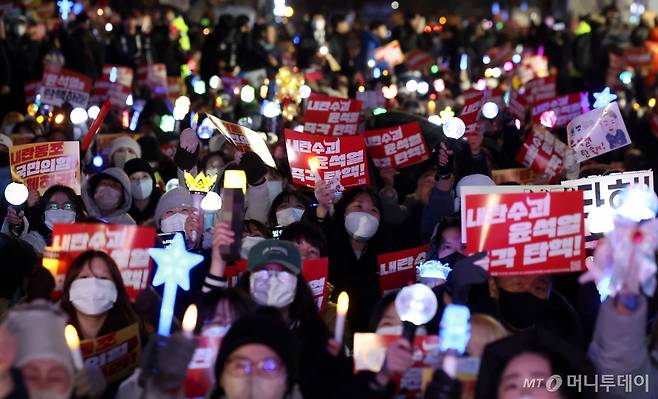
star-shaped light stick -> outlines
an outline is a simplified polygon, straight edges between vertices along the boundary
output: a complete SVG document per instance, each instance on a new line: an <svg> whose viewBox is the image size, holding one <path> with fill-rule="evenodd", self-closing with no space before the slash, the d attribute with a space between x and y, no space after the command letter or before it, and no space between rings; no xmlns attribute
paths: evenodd
<svg viewBox="0 0 658 399"><path fill-rule="evenodd" d="M164 284L164 288L158 328L158 334L162 336L167 336L170 334L174 311L177 290L179 286L184 290L189 290L190 284L189 276L190 270L203 261L203 256L198 254L187 252L182 234L176 233L170 245L166 249L156 248L152 248L148 250L150 256L154 259L158 266L156 273L153 280L153 285L158 286Z"/></svg>
<svg viewBox="0 0 658 399"><path fill-rule="evenodd" d="M594 109L605 107L613 101L617 99L617 95L610 93L610 90L607 86L604 90L599 93L592 93L595 99L595 103L593 105Z"/></svg>
<svg viewBox="0 0 658 399"><path fill-rule="evenodd" d="M58 4L60 14L63 21L67 21L71 12L73 11L74 3L70 0L59 0L61 1L57 1L57 6Z"/></svg>

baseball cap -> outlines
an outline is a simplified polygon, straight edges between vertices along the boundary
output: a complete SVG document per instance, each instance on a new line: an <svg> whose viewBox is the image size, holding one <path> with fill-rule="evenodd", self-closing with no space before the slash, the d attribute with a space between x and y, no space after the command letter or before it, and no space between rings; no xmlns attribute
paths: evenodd
<svg viewBox="0 0 658 399"><path fill-rule="evenodd" d="M248 261L247 270L250 272L261 266L272 263L281 265L297 276L301 272L302 260L298 248L292 243L287 241L270 239L257 243L250 251L248 255Z"/></svg>

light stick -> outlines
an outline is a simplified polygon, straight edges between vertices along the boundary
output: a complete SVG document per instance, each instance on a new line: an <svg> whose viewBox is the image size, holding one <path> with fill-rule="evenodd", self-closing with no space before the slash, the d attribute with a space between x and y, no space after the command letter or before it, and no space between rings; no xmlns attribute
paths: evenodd
<svg viewBox="0 0 658 399"><path fill-rule="evenodd" d="M463 354L470 338L470 311L468 307L463 305L450 304L445 308L440 325L440 350L445 353L442 368L451 378L455 378L457 373L457 356Z"/></svg>
<svg viewBox="0 0 658 399"><path fill-rule="evenodd" d="M344 291L340 293L338 298L337 309L334 338L337 342L341 343L342 342L345 324L345 320L349 305L349 295Z"/></svg>
<svg viewBox="0 0 658 399"><path fill-rule="evenodd" d="M613 101L617 99L617 95L610 93L610 88L606 87L604 90L598 93L592 93L595 99L595 103L593 105L594 109L605 107Z"/></svg>
<svg viewBox="0 0 658 399"><path fill-rule="evenodd" d="M21 207L27 200L29 195L29 191L27 187L23 183L17 182L11 182L5 189L4 194L7 201L12 205L16 207Z"/></svg>
<svg viewBox="0 0 658 399"><path fill-rule="evenodd" d="M403 288L397 295L395 301L395 307L398 314L403 323L403 330L402 337L406 339L413 344L416 328L430 321L436 313L438 306L436 296L430 288L422 284L414 284Z"/></svg>
<svg viewBox="0 0 658 399"><path fill-rule="evenodd" d="M103 104L98 115L93 122L90 127L81 145L81 150L86 151L89 147L93 139L97 133L105 118L111 107L111 102L108 98Z"/></svg>
<svg viewBox="0 0 658 399"><path fill-rule="evenodd" d="M80 349L80 340L77 331L73 325L69 324L65 328L64 332L66 341L71 353L75 369L80 370L84 368L84 364L82 355Z"/></svg>
<svg viewBox="0 0 658 399"><path fill-rule="evenodd" d="M204 257L202 255L188 252L185 247L185 242L181 233L176 233L170 245L165 248L150 248L148 251L150 256L154 259L158 266L157 270L152 283L155 286L164 285L158 330L158 334L162 336L167 336L170 334L174 311L177 290L179 286L184 290L189 290L190 285L189 274L191 269L203 261Z"/></svg>

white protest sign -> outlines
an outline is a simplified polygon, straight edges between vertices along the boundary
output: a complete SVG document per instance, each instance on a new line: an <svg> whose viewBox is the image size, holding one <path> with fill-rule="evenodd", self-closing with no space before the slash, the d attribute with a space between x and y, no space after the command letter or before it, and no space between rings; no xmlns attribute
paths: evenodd
<svg viewBox="0 0 658 399"><path fill-rule="evenodd" d="M615 199L622 189L631 184L644 184L653 189L653 174L652 170L646 170L644 171L636 171L617 173L601 176L592 176L575 180L571 180L560 182L563 187L575 188L583 192L585 219L585 230L586 236L590 236L590 216L595 208L609 207L613 209L617 207Z"/></svg>
<svg viewBox="0 0 658 399"><path fill-rule="evenodd" d="M460 191L459 195L460 205L461 225L466 227L466 204L465 200L467 195L484 194L497 194L520 193L548 192L561 191L566 191L567 188L560 185L495 185L493 186L466 186L460 187ZM462 227L461 236L462 243L466 243L466 229Z"/></svg>
<svg viewBox="0 0 658 399"><path fill-rule="evenodd" d="M586 160L611 151L625 146L631 143L630 138L619 109L617 102L613 102L604 107L598 108L588 112L573 119L567 126L568 145L576 152L576 158L579 163Z"/></svg>

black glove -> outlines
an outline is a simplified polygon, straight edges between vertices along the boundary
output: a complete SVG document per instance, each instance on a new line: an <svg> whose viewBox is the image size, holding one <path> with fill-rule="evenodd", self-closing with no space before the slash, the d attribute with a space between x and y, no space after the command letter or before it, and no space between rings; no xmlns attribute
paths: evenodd
<svg viewBox="0 0 658 399"><path fill-rule="evenodd" d="M446 176L452 174L454 169L454 158L455 156L454 151L456 150L455 146L452 142L448 141L444 143L447 149L448 150L452 150L453 154L449 155L445 154L449 157L447 163L443 164L440 161L440 152L443 151L440 143L434 150L436 155L437 169L436 179L438 180L440 176Z"/></svg>
<svg viewBox="0 0 658 399"><path fill-rule="evenodd" d="M187 373L187 369L197 345L197 340L193 338L188 338L178 332L177 334L166 337L155 334L151 336L142 356L141 362L142 374L140 377L140 385L147 386L146 382L152 379L153 385L164 391L169 391L179 388L182 384Z"/></svg>
<svg viewBox="0 0 658 399"><path fill-rule="evenodd" d="M244 170L246 175L248 184L253 186L261 183L267 172L267 168L265 164L262 160L256 153L252 152L247 152L242 154L239 165L240 169Z"/></svg>
<svg viewBox="0 0 658 399"><path fill-rule="evenodd" d="M472 285L481 284L486 282L488 277L487 271L474 263L487 256L487 252L483 251L465 258L457 262L452 269L448 277L446 288L451 294L453 303L460 304L466 304L470 290Z"/></svg>
<svg viewBox="0 0 658 399"><path fill-rule="evenodd" d="M437 369L434 373L432 380L427 386L424 395L424 399L457 399L461 398L461 382L448 376L442 369Z"/></svg>

